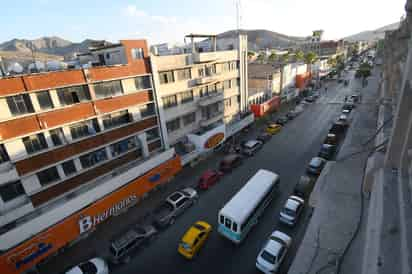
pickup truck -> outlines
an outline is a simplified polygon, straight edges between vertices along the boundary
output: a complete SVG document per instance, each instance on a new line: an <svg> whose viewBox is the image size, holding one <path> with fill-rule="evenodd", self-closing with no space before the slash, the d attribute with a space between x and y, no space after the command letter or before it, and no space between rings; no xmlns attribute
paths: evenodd
<svg viewBox="0 0 412 274"><path fill-rule="evenodd" d="M163 228L174 223L177 217L182 214L185 210L193 205L198 198L196 190L190 188L186 188L175 192L168 196L164 202L157 207L154 211L154 225L160 228Z"/></svg>

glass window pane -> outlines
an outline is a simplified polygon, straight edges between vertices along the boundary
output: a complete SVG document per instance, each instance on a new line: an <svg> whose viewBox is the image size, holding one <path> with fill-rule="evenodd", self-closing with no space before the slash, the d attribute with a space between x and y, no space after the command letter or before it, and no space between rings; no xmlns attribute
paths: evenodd
<svg viewBox="0 0 412 274"><path fill-rule="evenodd" d="M43 186L51 183L60 179L60 177L59 175L56 167L51 167L36 174L38 178L41 185Z"/></svg>
<svg viewBox="0 0 412 274"><path fill-rule="evenodd" d="M3 202L7 202L21 195L25 194L24 188L23 187L20 181L16 181L14 182L8 183L4 185L0 186L0 196L3 201Z"/></svg>
<svg viewBox="0 0 412 274"><path fill-rule="evenodd" d="M36 93L40 108L43 110L51 109L54 107L49 93L48 91L44 91Z"/></svg>
<svg viewBox="0 0 412 274"><path fill-rule="evenodd" d="M68 176L74 173L76 173L76 171L77 171L73 160L70 160L62 163L63 170L66 176Z"/></svg>

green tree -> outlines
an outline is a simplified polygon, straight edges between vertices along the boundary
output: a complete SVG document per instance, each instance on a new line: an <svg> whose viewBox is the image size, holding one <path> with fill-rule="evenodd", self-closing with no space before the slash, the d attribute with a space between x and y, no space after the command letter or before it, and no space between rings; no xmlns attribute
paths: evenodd
<svg viewBox="0 0 412 274"><path fill-rule="evenodd" d="M268 58L270 62L276 62L278 58L277 54L274 52L272 52Z"/></svg>
<svg viewBox="0 0 412 274"><path fill-rule="evenodd" d="M336 68L337 62L336 58L332 57L330 57L327 62L329 66L334 68L335 66Z"/></svg>
<svg viewBox="0 0 412 274"><path fill-rule="evenodd" d="M304 60L305 56L304 52L300 50L299 50L295 53L295 57L297 61L301 61Z"/></svg>
<svg viewBox="0 0 412 274"><path fill-rule="evenodd" d="M263 63L265 59L265 57L264 53L260 53L257 57L257 61L260 63Z"/></svg>
<svg viewBox="0 0 412 274"><path fill-rule="evenodd" d="M249 51L248 52L248 58L251 58L255 56L255 52Z"/></svg>
<svg viewBox="0 0 412 274"><path fill-rule="evenodd" d="M307 71L311 72L312 70L312 65L318 58L317 54L311 51L304 55L304 61L306 65L307 63Z"/></svg>
<svg viewBox="0 0 412 274"><path fill-rule="evenodd" d="M287 52L287 53L280 56L280 57L282 64L284 64L288 63L288 62L290 58L289 52Z"/></svg>

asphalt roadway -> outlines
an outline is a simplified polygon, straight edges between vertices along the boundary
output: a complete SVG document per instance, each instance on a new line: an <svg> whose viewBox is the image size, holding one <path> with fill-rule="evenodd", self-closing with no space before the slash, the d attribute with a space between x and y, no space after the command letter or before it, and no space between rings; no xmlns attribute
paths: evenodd
<svg viewBox="0 0 412 274"><path fill-rule="evenodd" d="M174 225L161 232L152 244L134 256L129 263L112 268L112 273L126 274L139 273L149 274L154 273L259 273L255 266L256 257L259 251L272 231L279 230L285 232L294 239L279 273L286 273L304 235L311 211L307 206L295 228L289 228L279 223L278 219L280 210L290 194L299 177L305 173L305 169L310 159L316 155L331 125L339 116L345 96L353 93L352 89L332 81L328 87L328 91L317 102L307 105L304 112L286 125L279 134L273 136L255 156L245 160L242 166L222 178L220 182L205 192L201 192L199 201L179 218ZM271 203L245 240L239 245L235 245L217 233L216 229L218 212L223 206L259 169L266 169L279 174L281 182L278 196ZM188 261L178 254L177 247L182 236L189 227L198 220L206 221L212 225L213 231L198 255L192 261ZM179 176L180 183L187 186L192 185L200 175L199 170L205 170L216 167L220 154L200 163L196 168L198 174L193 174L185 177ZM349 76L354 76L350 71Z"/></svg>

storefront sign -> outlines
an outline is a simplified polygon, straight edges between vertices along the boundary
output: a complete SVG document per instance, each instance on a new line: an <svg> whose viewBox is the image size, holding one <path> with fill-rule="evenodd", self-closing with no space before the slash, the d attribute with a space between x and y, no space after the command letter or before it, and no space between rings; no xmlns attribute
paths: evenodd
<svg viewBox="0 0 412 274"><path fill-rule="evenodd" d="M8 259L9 263L15 265L16 269L20 269L23 266L30 263L37 258L46 253L53 247L52 240L50 236L48 234L37 239L27 247L24 249L18 252L11 255Z"/></svg>
<svg viewBox="0 0 412 274"><path fill-rule="evenodd" d="M224 133L218 133L212 136L205 142L204 146L206 149L210 149L213 148L222 142L224 138Z"/></svg>
<svg viewBox="0 0 412 274"><path fill-rule="evenodd" d="M105 210L105 211L93 216L81 216L83 217L79 220L79 224L80 234L81 234L88 231L111 216L116 215L121 211L126 209L136 204L137 200L137 196L135 195L130 195L130 196L113 205L113 206Z"/></svg>

